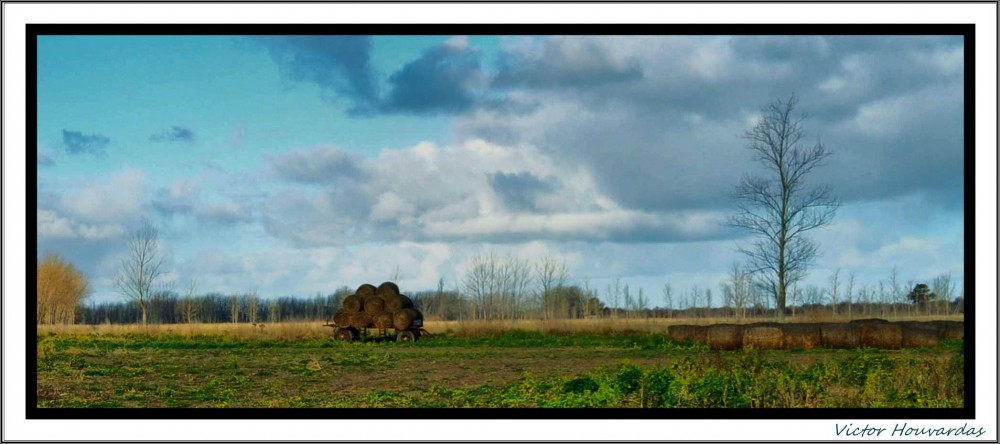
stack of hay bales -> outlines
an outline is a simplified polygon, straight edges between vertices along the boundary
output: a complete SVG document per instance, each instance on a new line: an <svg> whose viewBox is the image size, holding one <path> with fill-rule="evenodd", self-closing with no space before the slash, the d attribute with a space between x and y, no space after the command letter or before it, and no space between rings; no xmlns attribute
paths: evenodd
<svg viewBox="0 0 1000 444"><path fill-rule="evenodd" d="M845 349L856 348L861 345L860 334L857 324L845 323L825 323L821 325L821 343L824 348L839 349Z"/></svg>
<svg viewBox="0 0 1000 444"><path fill-rule="evenodd" d="M707 344L711 349L722 350L735 350L741 348L743 344L743 326L736 324L715 324L707 327L706 332Z"/></svg>
<svg viewBox="0 0 1000 444"><path fill-rule="evenodd" d="M703 344L707 342L706 337L706 329L704 326L694 325L672 325L667 328L668 335L670 338L679 342L689 341Z"/></svg>
<svg viewBox="0 0 1000 444"><path fill-rule="evenodd" d="M883 349L897 349L901 348L902 342L902 328L897 324L891 323L882 319L862 319L851 321L851 323L860 325L859 331L860 345L863 347L867 347Z"/></svg>
<svg viewBox="0 0 1000 444"><path fill-rule="evenodd" d="M907 348L916 347L931 347L939 345L940 341L942 335L937 326L929 322L907 321L897 323L901 328L901 347Z"/></svg>
<svg viewBox="0 0 1000 444"><path fill-rule="evenodd" d="M964 322L956 321L933 321L932 323L937 326L941 339L948 340L964 338Z"/></svg>
<svg viewBox="0 0 1000 444"><path fill-rule="evenodd" d="M783 337L783 349L811 349L820 347L822 344L822 333L820 324L812 323L790 323L781 325Z"/></svg>
<svg viewBox="0 0 1000 444"><path fill-rule="evenodd" d="M783 346L783 331L780 323L768 322L749 324L743 327L742 344L743 348L748 349L781 349Z"/></svg>
<svg viewBox="0 0 1000 444"><path fill-rule="evenodd" d="M765 322L742 325L734 324L721 324L705 326L691 325L672 325L667 328L668 336L677 341L690 341L706 345L715 350L758 349L810 349L822 347L832 349L849 349L863 347L890 349L938 346L942 340L964 338L964 323L959 321L945 321L917 322L913 321L891 322L881 319L861 319L843 323L785 323Z"/></svg>
<svg viewBox="0 0 1000 444"><path fill-rule="evenodd" d="M413 307L413 302L407 296L400 294L398 286L391 282L384 282L378 287L368 284L360 285L354 294L346 297L343 302L343 307L334 314L333 320L336 325L343 328L350 327L357 329L368 328L406 330L422 325L423 316L421 312Z"/></svg>

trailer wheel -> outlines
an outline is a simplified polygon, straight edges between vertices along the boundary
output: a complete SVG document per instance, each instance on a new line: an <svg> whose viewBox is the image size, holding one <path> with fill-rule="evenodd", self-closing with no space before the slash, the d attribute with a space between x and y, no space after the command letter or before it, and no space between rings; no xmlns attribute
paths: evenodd
<svg viewBox="0 0 1000 444"><path fill-rule="evenodd" d="M334 331L334 338L338 340L348 342L352 342L357 338L357 334L350 328L343 328L337 327Z"/></svg>
<svg viewBox="0 0 1000 444"><path fill-rule="evenodd" d="M402 342L415 342L417 338L413 331L408 330L398 331L397 337L397 341Z"/></svg>

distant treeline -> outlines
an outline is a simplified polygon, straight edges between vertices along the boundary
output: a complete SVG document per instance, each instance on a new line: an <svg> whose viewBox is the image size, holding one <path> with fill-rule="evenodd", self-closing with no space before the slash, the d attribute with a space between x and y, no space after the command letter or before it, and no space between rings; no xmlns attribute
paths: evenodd
<svg viewBox="0 0 1000 444"><path fill-rule="evenodd" d="M342 306L343 298L353 293L353 288L343 287L330 294L307 297L289 296L262 298L253 293L225 295L216 292L187 298L172 292L157 292L149 303L149 322L162 324L183 323L268 323L298 321L319 321L331 319L334 312ZM527 301L519 309L519 318L528 319L637 318L771 318L777 315L775 308L757 304L744 308L728 307L646 308L635 304L626 308L610 308L592 293L575 286L552 289ZM964 298L951 301L940 300L922 307L904 303L842 302L835 306L828 304L807 304L787 307L786 316L823 317L835 314L856 317L887 317L904 315L964 313ZM418 292L410 296L428 319L444 321L482 319L475 299L464 296L455 291L438 290ZM129 324L141 322L141 311L134 301L118 301L81 305L77 307L76 322L88 324Z"/></svg>
<svg viewBox="0 0 1000 444"><path fill-rule="evenodd" d="M343 287L327 295L318 294L311 297L285 296L273 298L263 298L254 293L225 295L216 293L186 297L173 292L157 292L152 295L148 304L148 322L160 324L183 323L223 323L228 322L263 323L328 320L342 306L343 298L355 292L352 288ZM520 317L557 318L578 318L608 316L612 312L593 294L586 295L579 287L563 287L550 290L546 296L540 299L536 309L519 308ZM436 291L424 291L409 295L416 305L429 319L442 320L475 319L481 311L476 303L456 292L440 289ZM139 305L134 301L111 301L77 306L76 322L87 324L121 324L140 323L142 316Z"/></svg>

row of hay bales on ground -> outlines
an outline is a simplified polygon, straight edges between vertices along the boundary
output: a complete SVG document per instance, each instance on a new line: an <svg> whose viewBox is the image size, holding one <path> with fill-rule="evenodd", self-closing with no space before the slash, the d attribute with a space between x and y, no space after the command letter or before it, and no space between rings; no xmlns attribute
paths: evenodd
<svg viewBox="0 0 1000 444"><path fill-rule="evenodd" d="M415 309L412 300L404 295L400 294L398 286L392 282L385 282L377 287L370 284L364 284L359 287L354 294L346 297L343 301L342 309L337 311L333 317L334 323L340 327L352 327L358 330L368 328L406 330L422 325L423 315L419 310Z"/></svg>
<svg viewBox="0 0 1000 444"><path fill-rule="evenodd" d="M668 335L672 338L681 341L687 340L708 345L711 349L732 350L744 348L751 349L808 349L821 347L835 349L846 349L864 347L891 349L937 346L943 340L964 338L964 323L959 321L913 321L891 322L880 319L863 319L844 323L787 323L719 324L706 326L690 325L676 325L668 327Z"/></svg>

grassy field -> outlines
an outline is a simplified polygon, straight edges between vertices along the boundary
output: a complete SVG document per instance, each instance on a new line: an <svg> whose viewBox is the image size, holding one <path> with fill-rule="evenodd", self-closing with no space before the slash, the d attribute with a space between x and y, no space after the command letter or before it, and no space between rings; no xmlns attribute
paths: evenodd
<svg viewBox="0 0 1000 444"><path fill-rule="evenodd" d="M739 320L731 318L624 318L611 319L596 319L484 321L425 321L425 328L433 334L448 334L466 336L490 335L510 331L523 331L547 333L565 333L569 332L594 333L632 332L653 333L665 333L670 325L686 324L693 325L709 325L723 323L747 323L777 321L772 318L756 318ZM250 338L270 338L286 340L325 339L331 335L332 330L320 321L312 322L288 322L265 324L261 327L245 323L183 324L152 324L145 327L136 324L62 325L38 325L37 330L39 335L51 333L60 334L84 334L113 335L142 334L156 337L165 336L217 335ZM892 316L885 318L893 322L912 320L924 321L941 320L963 321L964 316L960 314L933 316ZM850 320L847 316L826 316L818 317L802 316L789 319L785 322L846 322Z"/></svg>
<svg viewBox="0 0 1000 444"><path fill-rule="evenodd" d="M38 328L38 407L637 407L962 407L964 395L964 363L955 341L934 348L894 350L711 351L699 345L676 343L661 333L668 321L634 320L635 322L490 323L428 324L433 335L416 342L366 341L350 344L329 340L330 329L318 323L276 324L259 327L232 324L153 326L67 326Z"/></svg>

